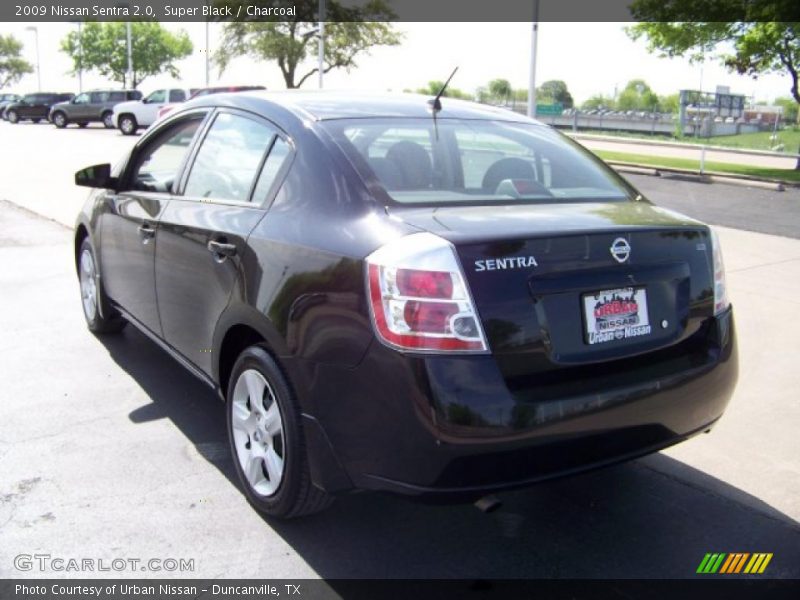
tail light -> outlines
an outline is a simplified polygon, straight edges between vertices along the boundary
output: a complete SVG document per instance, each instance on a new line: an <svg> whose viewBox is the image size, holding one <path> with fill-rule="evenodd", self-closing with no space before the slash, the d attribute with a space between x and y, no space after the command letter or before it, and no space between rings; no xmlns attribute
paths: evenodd
<svg viewBox="0 0 800 600"><path fill-rule="evenodd" d="M478 315L454 249L446 240L430 233L418 233L406 236L385 245L367 257L367 288L374 326L379 338L388 345L399 350L430 352L486 352L488 348Z"/></svg>
<svg viewBox="0 0 800 600"><path fill-rule="evenodd" d="M712 228L711 232L712 250L712 254L714 277L714 315L716 316L728 308L729 304L727 293L726 277L720 242L717 233Z"/></svg>

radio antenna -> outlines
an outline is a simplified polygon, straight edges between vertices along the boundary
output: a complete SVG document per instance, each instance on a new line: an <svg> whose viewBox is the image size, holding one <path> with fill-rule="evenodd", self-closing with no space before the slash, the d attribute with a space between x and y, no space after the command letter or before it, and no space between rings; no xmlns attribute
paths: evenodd
<svg viewBox="0 0 800 600"><path fill-rule="evenodd" d="M427 102L431 108L434 125L436 142L438 140L438 136L437 113L442 110L442 107L440 99L446 90L450 82L458 69L458 66L456 66L435 97Z"/></svg>

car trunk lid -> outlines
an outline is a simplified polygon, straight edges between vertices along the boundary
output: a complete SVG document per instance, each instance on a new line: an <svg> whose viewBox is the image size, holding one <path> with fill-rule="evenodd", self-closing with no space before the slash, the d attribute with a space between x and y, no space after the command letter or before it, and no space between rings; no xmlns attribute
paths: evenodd
<svg viewBox="0 0 800 600"><path fill-rule="evenodd" d="M493 354L509 377L524 376L565 367L612 361L656 351L681 342L696 333L714 310L709 231L702 223L642 201L504 206L474 206L391 208L390 215L449 240L456 248Z"/></svg>

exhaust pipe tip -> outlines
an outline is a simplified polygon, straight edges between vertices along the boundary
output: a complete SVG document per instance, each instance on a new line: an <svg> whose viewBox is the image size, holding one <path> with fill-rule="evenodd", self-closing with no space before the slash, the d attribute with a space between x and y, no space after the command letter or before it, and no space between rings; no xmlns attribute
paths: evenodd
<svg viewBox="0 0 800 600"><path fill-rule="evenodd" d="M498 509L502 506L502 502L496 496L492 495L488 495L481 498L474 503L474 505L477 509L486 514L492 513Z"/></svg>

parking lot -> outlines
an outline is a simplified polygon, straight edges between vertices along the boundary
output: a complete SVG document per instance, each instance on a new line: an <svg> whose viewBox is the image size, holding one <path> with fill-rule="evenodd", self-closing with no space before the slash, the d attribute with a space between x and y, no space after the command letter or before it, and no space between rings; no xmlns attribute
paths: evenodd
<svg viewBox="0 0 800 600"><path fill-rule="evenodd" d="M653 200L725 226L720 230L739 335L740 380L729 410L713 431L658 454L611 468L502 495L503 508L487 516L471 506L429 506L383 495L361 494L339 498L329 511L299 521L276 522L259 518L240 493L226 445L223 407L216 396L131 326L119 337L97 338L85 330L74 269L70 225L86 193L72 186L72 172L90 164L116 161L135 140L98 127L58 130L51 125L0 123L0 252L2 400L0 404L0 577L42 577L42 571L18 571L13 564L16 555L43 553L62 558L194 559L194 571L143 573L148 576L327 578L460 578L614 577L690 578L706 552L774 552L766 577L800 578L800 370L797 366L800 319L800 189L779 192L631 176L631 180ZM45 571L44 575L76 577L95 574ZM144 574L129 568L111 575L135 578Z"/></svg>

